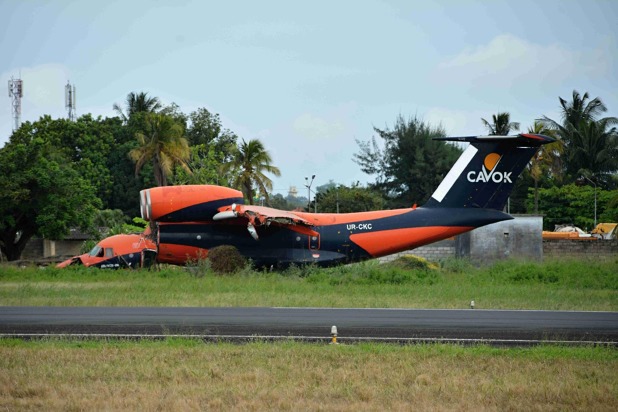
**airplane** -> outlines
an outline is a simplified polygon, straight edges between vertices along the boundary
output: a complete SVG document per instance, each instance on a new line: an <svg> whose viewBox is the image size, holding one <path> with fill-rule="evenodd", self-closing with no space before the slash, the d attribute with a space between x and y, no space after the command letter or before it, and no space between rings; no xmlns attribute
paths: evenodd
<svg viewBox="0 0 618 412"><path fill-rule="evenodd" d="M221 245L232 245L257 267L285 268L291 265L312 264L323 267L362 261L408 250L470 231L476 228L514 218L503 211L516 180L541 145L553 142L553 138L538 134L521 134L512 136L487 136L441 137L435 140L470 143L426 203L419 207L340 214L287 211L261 206L245 205L241 191L216 185L189 185L156 187L140 191L141 216L151 224L141 235L117 235L103 240L89 253L74 257L57 265L61 267L77 264L102 268L145 267L155 262L180 265L208 256L208 250Z"/></svg>

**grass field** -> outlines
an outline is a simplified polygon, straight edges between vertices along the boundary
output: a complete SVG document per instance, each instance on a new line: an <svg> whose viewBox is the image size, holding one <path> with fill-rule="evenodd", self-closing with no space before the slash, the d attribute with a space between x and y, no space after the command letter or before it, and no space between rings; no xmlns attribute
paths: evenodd
<svg viewBox="0 0 618 412"><path fill-rule="evenodd" d="M149 271L109 271L81 268L58 269L52 268L21 268L5 265L0 267L0 305L101 306L251 306L308 307L434 308L468 308L471 300L481 309L522 309L618 311L618 257L612 261L550 261L543 264L511 261L499 263L489 267L477 268L464 261L445 261L440 267L387 265L372 262L328 269L304 268L293 268L285 272L271 273L246 270L235 275L217 276L199 265L190 269L170 267Z"/></svg>
<svg viewBox="0 0 618 412"><path fill-rule="evenodd" d="M451 345L407 346L376 344L340 345L336 346L295 343L207 344L189 340L171 340L156 342L76 342L58 341L30 342L0 339L0 410L337 410L346 411L369 410L497 410L561 411L565 410L618 411L618 350L607 348L570 348L545 346L523 349L499 349L482 346L464 347Z"/></svg>

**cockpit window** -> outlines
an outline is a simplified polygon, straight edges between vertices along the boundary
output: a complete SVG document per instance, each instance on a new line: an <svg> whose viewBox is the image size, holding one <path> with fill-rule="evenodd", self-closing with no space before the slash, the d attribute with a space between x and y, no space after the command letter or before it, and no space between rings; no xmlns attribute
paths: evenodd
<svg viewBox="0 0 618 412"><path fill-rule="evenodd" d="M114 248L105 248L105 257L112 257L114 256L113 249Z"/></svg>
<svg viewBox="0 0 618 412"><path fill-rule="evenodd" d="M104 256L103 252L104 253L103 249L98 245L96 245L89 253L90 256L95 257L102 257Z"/></svg>

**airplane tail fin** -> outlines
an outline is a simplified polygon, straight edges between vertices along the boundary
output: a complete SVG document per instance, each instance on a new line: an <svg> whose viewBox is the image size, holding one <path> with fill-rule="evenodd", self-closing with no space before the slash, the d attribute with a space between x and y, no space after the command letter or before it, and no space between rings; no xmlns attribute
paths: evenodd
<svg viewBox="0 0 618 412"><path fill-rule="evenodd" d="M435 140L469 142L470 144L451 169L428 201L425 206L437 208L482 208L503 210L516 180L541 145L553 142L553 138L537 134L520 134L515 136L480 136L436 138Z"/></svg>

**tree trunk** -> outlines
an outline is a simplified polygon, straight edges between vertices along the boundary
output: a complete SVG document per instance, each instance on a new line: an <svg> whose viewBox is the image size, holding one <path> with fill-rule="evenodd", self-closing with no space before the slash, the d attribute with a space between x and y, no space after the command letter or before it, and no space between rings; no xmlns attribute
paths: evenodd
<svg viewBox="0 0 618 412"><path fill-rule="evenodd" d="M23 251L27 243L34 234L22 233L19 241L15 242L14 239L2 239L2 246L0 247L0 251L4 254L8 261L14 261L20 259Z"/></svg>

